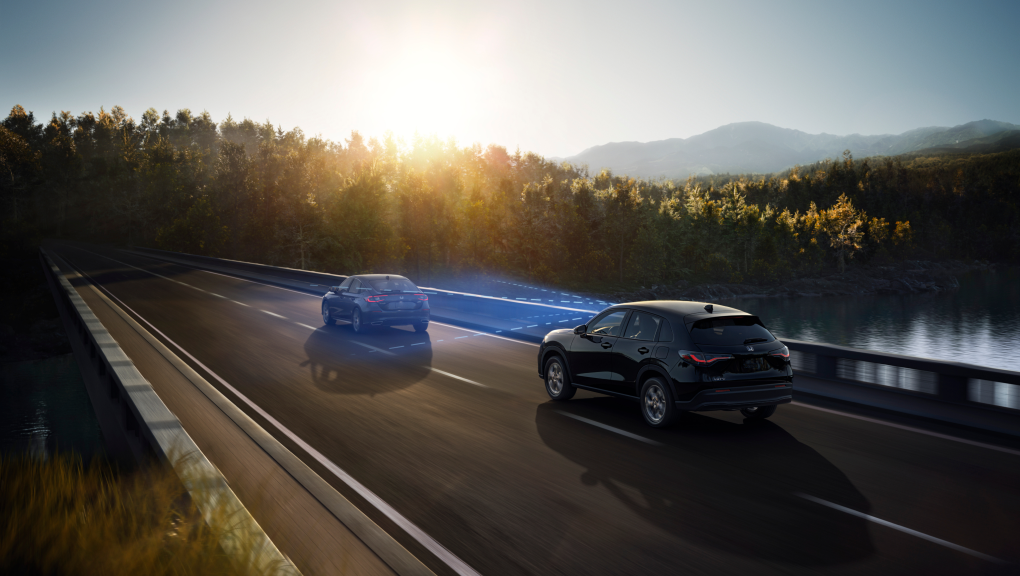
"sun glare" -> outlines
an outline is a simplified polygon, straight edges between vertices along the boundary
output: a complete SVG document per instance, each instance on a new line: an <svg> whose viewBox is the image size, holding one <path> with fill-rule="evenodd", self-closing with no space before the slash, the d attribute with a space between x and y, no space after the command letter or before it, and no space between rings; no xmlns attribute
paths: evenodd
<svg viewBox="0 0 1020 576"><path fill-rule="evenodd" d="M367 104L373 123L408 141L417 133L424 135L436 134L442 138L453 137L463 144L475 134L473 127L485 106L485 88L487 71L471 66L462 58L452 52L414 44L371 75L371 99Z"/></svg>

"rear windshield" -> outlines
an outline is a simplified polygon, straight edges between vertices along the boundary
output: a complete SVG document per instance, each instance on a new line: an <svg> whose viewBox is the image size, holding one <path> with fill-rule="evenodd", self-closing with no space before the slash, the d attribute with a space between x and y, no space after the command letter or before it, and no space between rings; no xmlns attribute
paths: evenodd
<svg viewBox="0 0 1020 576"><path fill-rule="evenodd" d="M398 277L393 276L388 279L372 279L367 281L372 287L376 293L387 293L408 292L415 293L419 292L418 288L406 278Z"/></svg>
<svg viewBox="0 0 1020 576"><path fill-rule="evenodd" d="M763 326L758 318L753 316L741 316L739 317L732 317L710 318L697 321L691 326L690 333L694 343L699 344L722 346L762 343L775 341L773 335Z"/></svg>

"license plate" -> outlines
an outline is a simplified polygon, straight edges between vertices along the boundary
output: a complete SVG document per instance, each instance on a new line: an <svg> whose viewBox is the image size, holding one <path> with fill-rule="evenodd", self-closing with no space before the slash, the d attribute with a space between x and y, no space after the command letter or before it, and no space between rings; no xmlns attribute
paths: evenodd
<svg viewBox="0 0 1020 576"><path fill-rule="evenodd" d="M389 303L387 307L388 310L406 310L415 309L416 305L414 302L397 302L393 303Z"/></svg>
<svg viewBox="0 0 1020 576"><path fill-rule="evenodd" d="M763 371L767 369L765 366L765 362L763 358L753 358L749 359L743 360L741 366L741 371L746 373L753 372Z"/></svg>

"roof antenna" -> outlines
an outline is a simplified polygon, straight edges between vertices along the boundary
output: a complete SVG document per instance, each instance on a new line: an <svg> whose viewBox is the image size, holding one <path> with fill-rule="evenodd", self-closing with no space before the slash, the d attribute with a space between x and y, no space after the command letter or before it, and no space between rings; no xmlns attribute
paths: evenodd
<svg viewBox="0 0 1020 576"><path fill-rule="evenodd" d="M712 313L713 311L713 305L711 304L707 304L704 308L708 313Z"/></svg>

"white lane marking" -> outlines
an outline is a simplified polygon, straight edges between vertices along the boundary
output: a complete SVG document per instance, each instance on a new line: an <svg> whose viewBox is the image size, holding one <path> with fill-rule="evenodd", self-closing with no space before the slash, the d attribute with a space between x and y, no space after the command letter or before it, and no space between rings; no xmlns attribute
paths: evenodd
<svg viewBox="0 0 1020 576"><path fill-rule="evenodd" d="M260 311L266 314L276 317L284 319L286 319L286 317L276 313L262 309L260 309Z"/></svg>
<svg viewBox="0 0 1020 576"><path fill-rule="evenodd" d="M517 327L515 328L511 328L511 330L518 330L522 329L521 327Z"/></svg>
<svg viewBox="0 0 1020 576"><path fill-rule="evenodd" d="M1007 562L974 550L931 536L855 510L803 493L796 493L797 496L833 509L885 526L952 549L991 562L999 564L1007 564Z"/></svg>
<svg viewBox="0 0 1020 576"><path fill-rule="evenodd" d="M391 355L395 355L395 354L386 350L372 346L368 344L354 340L349 341L353 343L367 348L375 352L381 352L385 354Z"/></svg>
<svg viewBox="0 0 1020 576"><path fill-rule="evenodd" d="M659 446L663 445L661 443L605 424L576 415L561 411L557 411L557 413L576 420L613 432L635 440L637 440L652 445Z"/></svg>
<svg viewBox="0 0 1020 576"><path fill-rule="evenodd" d="M482 335L489 337L531 346L538 347L539 345L534 343L495 335L489 333L485 333ZM474 332L470 330L456 326L440 322L432 321L431 324L439 325L453 329Z"/></svg>
<svg viewBox="0 0 1020 576"><path fill-rule="evenodd" d="M869 422L918 433L942 439L953 441L1019 456L1020 456L1020 451L939 433L867 417L810 405L795 401L793 404L798 406Z"/></svg>
<svg viewBox="0 0 1020 576"><path fill-rule="evenodd" d="M530 328L532 327L536 327L539 325L530 325L526 327Z"/></svg>
<svg viewBox="0 0 1020 576"><path fill-rule="evenodd" d="M426 366L431 370L440 374L459 380L478 386L483 387L488 387L483 384L449 373L430 366Z"/></svg>
<svg viewBox="0 0 1020 576"><path fill-rule="evenodd" d="M201 269L181 264L181 266L229 278L241 280L248 282L292 292L321 299L321 297L290 289L271 285L256 281L237 277ZM175 282L177 281L147 270L133 266L109 257L86 250L88 252L153 275ZM537 347L538 344L507 338L486 333L485 336ZM376 351L391 354L390 352L356 341L351 341ZM468 331L468 330L448 324L439 322L432 322L430 323L460 330ZM147 258L161 262L165 261L150 257ZM236 302L244 306L249 306L240 302Z"/></svg>
<svg viewBox="0 0 1020 576"><path fill-rule="evenodd" d="M315 331L318 328L309 325L297 322L296 324L299 326Z"/></svg>
<svg viewBox="0 0 1020 576"><path fill-rule="evenodd" d="M104 289L107 294L132 313L220 383L324 466L338 478L349 486L427 549L461 576L481 576L479 573L383 500L271 416L252 401L147 321L110 292Z"/></svg>
<svg viewBox="0 0 1020 576"><path fill-rule="evenodd" d="M220 298L226 298L226 297L216 293L208 292L211 295Z"/></svg>
<svg viewBox="0 0 1020 576"><path fill-rule="evenodd" d="M397 349L405 347L402 345L399 346L391 347L390 346L389 350Z"/></svg>
<svg viewBox="0 0 1020 576"><path fill-rule="evenodd" d="M427 343L423 342L419 342L417 343L412 343L411 346L418 345L423 345Z"/></svg>
<svg viewBox="0 0 1020 576"><path fill-rule="evenodd" d="M239 301L233 300L229 300L232 302L246 307L251 307L247 304Z"/></svg>
<svg viewBox="0 0 1020 576"><path fill-rule="evenodd" d="M306 296L322 299L320 296L296 290L270 284L263 282L226 274L216 272L177 262L173 262L134 252L128 252L133 255L143 257L159 262L172 264L198 271L221 276L237 280L253 283L272 288L289 291ZM158 276L159 275L139 268L138 269ZM103 256L112 260L112 258ZM119 250L127 252L126 250Z"/></svg>
<svg viewBox="0 0 1020 576"><path fill-rule="evenodd" d="M453 338L455 339L459 339L466 338L469 336L462 336L458 337Z"/></svg>

